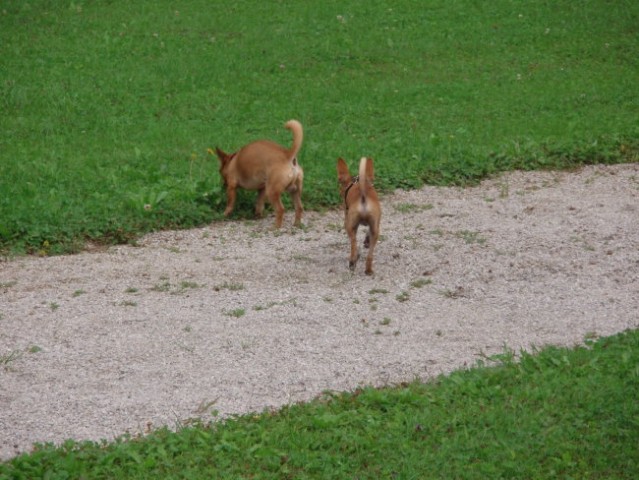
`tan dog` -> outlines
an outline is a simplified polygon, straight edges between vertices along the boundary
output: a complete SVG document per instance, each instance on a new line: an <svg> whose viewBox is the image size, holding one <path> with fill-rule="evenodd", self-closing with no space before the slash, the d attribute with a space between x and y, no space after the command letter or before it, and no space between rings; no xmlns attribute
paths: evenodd
<svg viewBox="0 0 639 480"><path fill-rule="evenodd" d="M360 225L365 225L369 227L364 243L364 247L369 249L366 261L365 273L369 276L373 274L372 264L374 251L380 233L381 206L376 192L372 183L374 179L373 163L372 159L364 157L360 159L359 176L351 176L345 161L339 157L337 164L338 179L340 186L340 193L344 199L345 209L345 229L351 244L351 249L349 263L349 268L353 271L359 257L356 240L357 230Z"/></svg>
<svg viewBox="0 0 639 480"><path fill-rule="evenodd" d="M223 215L228 216L233 210L236 198L236 188L242 188L252 190L258 190L255 212L258 217L263 215L265 199L269 201L275 210L275 228L280 228L283 222L284 208L281 199L282 192L286 191L290 193L295 207L295 226L300 226L303 210L301 199L303 180L303 171L297 160L297 155L302 145L303 135L302 125L297 120L290 120L284 126L293 132L293 143L291 148L287 149L273 142L266 140L255 141L245 146L235 153L229 155L216 147L216 152L220 162L220 173L226 187L227 205Z"/></svg>

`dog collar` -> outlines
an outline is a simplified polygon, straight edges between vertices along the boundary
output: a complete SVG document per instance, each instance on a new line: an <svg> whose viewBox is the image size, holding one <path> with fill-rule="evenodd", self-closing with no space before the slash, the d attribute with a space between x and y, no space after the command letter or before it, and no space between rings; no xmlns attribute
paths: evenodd
<svg viewBox="0 0 639 480"><path fill-rule="evenodd" d="M348 209L347 196L350 190L353 186L359 182L359 176L353 176L351 182L346 188L344 194L344 201L346 209L347 211Z"/></svg>

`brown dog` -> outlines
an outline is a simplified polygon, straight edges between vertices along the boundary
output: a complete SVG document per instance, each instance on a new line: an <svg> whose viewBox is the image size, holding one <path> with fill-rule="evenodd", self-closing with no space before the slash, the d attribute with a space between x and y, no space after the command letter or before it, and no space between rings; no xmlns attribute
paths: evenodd
<svg viewBox="0 0 639 480"><path fill-rule="evenodd" d="M235 153L229 155L216 147L216 152L220 162L220 173L226 187L227 205L223 215L228 216L233 210L236 197L236 191L237 187L252 190L258 190L255 213L258 217L262 215L266 198L276 211L275 226L280 229L283 221L284 209L281 199L282 192L286 191L290 193L295 207L295 226L300 226L303 210L301 199L303 180L303 171L297 160L297 155L302 145L303 135L302 125L297 120L290 120L284 126L293 132L293 143L291 148L287 149L273 142L266 140L255 141L245 146Z"/></svg>
<svg viewBox="0 0 639 480"><path fill-rule="evenodd" d="M351 176L345 161L340 157L337 162L338 179L340 186L340 193L344 199L345 209L345 221L344 226L350 240L351 248L349 263L349 268L353 271L359 257L356 239L357 230L360 225L367 225L369 228L364 243L364 247L369 249L366 261L365 273L369 276L373 274L372 264L374 251L380 232L381 206L376 192L372 183L374 179L373 163L372 159L364 157L360 159L359 176Z"/></svg>

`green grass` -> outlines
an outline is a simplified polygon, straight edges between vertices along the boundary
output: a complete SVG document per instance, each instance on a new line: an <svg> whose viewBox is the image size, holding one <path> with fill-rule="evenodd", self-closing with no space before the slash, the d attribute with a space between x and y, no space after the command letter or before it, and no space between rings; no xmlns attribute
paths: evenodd
<svg viewBox="0 0 639 480"><path fill-rule="evenodd" d="M552 478L635 479L639 474L639 402L635 401L639 385L639 331L629 331L612 337L588 341L586 346L570 349L550 347L533 354L523 353L516 362L512 351L487 359L477 367L442 376L429 383L417 383L382 389L365 388L342 394L326 394L310 403L288 406L276 412L240 416L216 423L185 426L175 433L163 428L143 438L122 438L112 443L68 442L62 446L40 445L32 452L0 465L0 479L45 478L133 478L245 478L300 479L311 478L412 479L416 478L469 479L502 478L541 479Z"/></svg>
<svg viewBox="0 0 639 480"><path fill-rule="evenodd" d="M353 162L363 154L375 158L379 189L414 188L425 182L444 185L473 183L491 173L517 168L569 168L587 163L637 162L639 149L639 98L636 82L639 71L639 4L633 1L559 0L553 2L408 0L386 1L213 2L198 0L183 2L54 2L36 0L3 3L0 13L0 254L78 252L88 240L103 243L130 242L147 230L198 225L221 217L224 201L215 159L205 152L216 145L231 150L263 136L288 145L290 138L282 123L294 117L305 125L305 142L299 158L306 171L304 199L307 210L339 204L335 179L335 159L341 155ZM254 194L241 194L235 218L251 216Z"/></svg>

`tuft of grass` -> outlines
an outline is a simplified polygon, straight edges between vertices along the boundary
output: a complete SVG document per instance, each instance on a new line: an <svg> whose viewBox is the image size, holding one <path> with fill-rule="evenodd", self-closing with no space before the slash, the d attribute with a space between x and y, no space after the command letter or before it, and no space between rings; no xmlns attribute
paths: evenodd
<svg viewBox="0 0 639 480"><path fill-rule="evenodd" d="M387 289L381 288L375 288L370 290L367 292L371 295L382 294L386 294L390 293Z"/></svg>
<svg viewBox="0 0 639 480"><path fill-rule="evenodd" d="M246 311L244 308L237 308L232 310L225 312L226 315L232 317L236 318L240 318L245 315Z"/></svg>
<svg viewBox="0 0 639 480"><path fill-rule="evenodd" d="M199 288L202 286L192 281L181 281L179 285L180 290L193 289Z"/></svg>
<svg viewBox="0 0 639 480"><path fill-rule="evenodd" d="M24 352L17 350L13 350L5 354L0 355L0 365L4 369L9 371L11 364L21 358Z"/></svg>
<svg viewBox="0 0 639 480"><path fill-rule="evenodd" d="M427 381L379 389L366 387L347 393L327 393L310 402L289 405L275 411L243 415L209 423L190 422L176 432L161 427L142 437L124 436L111 443L66 441L62 446L38 445L34 451L0 464L0 478L145 478L463 478L468 480L490 478L596 478L635 479L639 471L639 458L637 454L639 406L635 394L639 387L639 331L635 330L594 341L575 348L548 347L534 353L508 351L481 360L477 366Z"/></svg>
<svg viewBox="0 0 639 480"><path fill-rule="evenodd" d="M396 300L400 302L407 302L410 298L410 293L407 291L403 291L397 295L396 296Z"/></svg>
<svg viewBox="0 0 639 480"><path fill-rule="evenodd" d="M166 280L161 283L157 284L156 284L150 289L151 291L160 292L166 292L170 291L171 287L171 283Z"/></svg>
<svg viewBox="0 0 639 480"><path fill-rule="evenodd" d="M235 282L226 282L226 280L223 284L219 285L217 285L213 287L214 291L228 290L231 291L240 291L245 289L245 287L243 283Z"/></svg>
<svg viewBox="0 0 639 480"><path fill-rule="evenodd" d="M411 288L421 288L427 285L433 284L432 283L432 279L421 278L415 280L410 283Z"/></svg>
<svg viewBox="0 0 639 480"><path fill-rule="evenodd" d="M421 205L410 203L402 203L393 205L393 208L397 211L401 213L414 213L432 209L434 205L430 204Z"/></svg>
<svg viewBox="0 0 639 480"><path fill-rule="evenodd" d="M255 305L253 308L254 311L264 311L276 306L281 306L290 305L295 306L297 302L295 298L285 300L281 301L273 301L269 302L265 305Z"/></svg>
<svg viewBox="0 0 639 480"><path fill-rule="evenodd" d="M475 244L484 245L487 241L485 237L480 236L479 232L464 230L462 231L458 232L454 235L464 240L468 244Z"/></svg>

